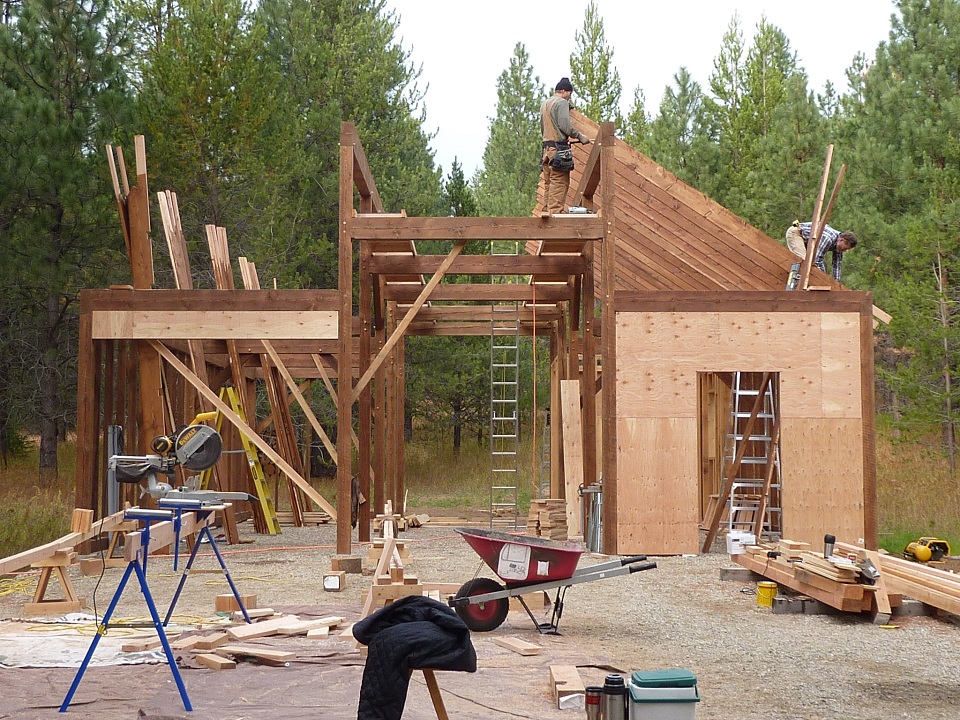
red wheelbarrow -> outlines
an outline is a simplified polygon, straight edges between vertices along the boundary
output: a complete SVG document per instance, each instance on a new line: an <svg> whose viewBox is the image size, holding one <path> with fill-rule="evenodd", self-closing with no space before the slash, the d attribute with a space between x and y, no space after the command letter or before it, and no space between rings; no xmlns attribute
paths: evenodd
<svg viewBox="0 0 960 720"><path fill-rule="evenodd" d="M540 632L556 633L562 615L565 592L572 585L655 568L657 563L647 561L647 556L632 556L578 569L578 562L585 549L581 545L476 528L454 528L505 584L484 577L474 578L463 585L449 602L471 631L490 631L500 626L506 618L509 608L509 597L516 597ZM557 593L550 622L539 623L523 599L522 594L555 589Z"/></svg>

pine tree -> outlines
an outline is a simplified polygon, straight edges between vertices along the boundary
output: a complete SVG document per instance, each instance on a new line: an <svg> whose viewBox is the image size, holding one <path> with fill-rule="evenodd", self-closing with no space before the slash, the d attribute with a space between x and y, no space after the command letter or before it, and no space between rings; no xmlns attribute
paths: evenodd
<svg viewBox="0 0 960 720"><path fill-rule="evenodd" d="M650 143L651 121L646 111L646 100L643 92L638 86L634 92L634 100L625 122L624 140L628 145L646 154L650 154Z"/></svg>
<svg viewBox="0 0 960 720"><path fill-rule="evenodd" d="M473 180L479 213L485 216L529 216L536 202L537 185L539 181L542 137L540 131L540 106L546 91L538 76L534 76L527 52L519 42L515 47L507 68L499 76L497 82L498 103L495 117L491 119L489 135L483 156L483 167L476 174Z"/></svg>
<svg viewBox="0 0 960 720"><path fill-rule="evenodd" d="M693 80L688 70L683 66L674 77L675 87L669 86L665 89L658 116L650 123L649 147L651 157L683 180L709 194L714 189L710 185L715 168L716 149L712 140L713 132L700 84Z"/></svg>
<svg viewBox="0 0 960 720"><path fill-rule="evenodd" d="M25 0L21 5L9 5L10 22L0 25L0 235L4 259L0 282L4 289L0 307L0 324L5 326L0 362L6 367L0 377L0 401L9 424L12 415L37 426L40 436L40 475L49 476L57 473L57 442L72 422L74 413L77 292L81 287L106 285L122 245L100 148L126 110L126 82L120 65L126 42L108 4L97 0L72 0L56 3L45 0Z"/></svg>
<svg viewBox="0 0 960 720"><path fill-rule="evenodd" d="M607 43L602 19L593 0L586 7L582 30L576 33L576 50L570 55L571 78L575 91L578 109L597 123L613 121L618 131L622 131L624 122L619 109L622 90L619 72L613 65L613 50Z"/></svg>
<svg viewBox="0 0 960 720"><path fill-rule="evenodd" d="M881 45L862 83L862 111L852 122L856 133L856 153L851 180L860 208L846 214L869 250L857 248L857 266L894 317L892 329L897 344L911 349L908 361L890 378L899 394L910 401L913 418L940 424L945 448L954 462L959 403L957 369L960 365L960 331L955 310L960 304L960 288L955 279L960 271L960 72L960 4L953 0L901 0L888 43Z"/></svg>

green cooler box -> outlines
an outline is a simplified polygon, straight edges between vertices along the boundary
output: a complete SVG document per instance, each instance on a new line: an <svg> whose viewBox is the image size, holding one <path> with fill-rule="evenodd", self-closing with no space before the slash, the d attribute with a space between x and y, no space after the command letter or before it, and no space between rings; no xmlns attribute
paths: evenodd
<svg viewBox="0 0 960 720"><path fill-rule="evenodd" d="M667 669L663 670L643 671L633 671L629 685L630 703L629 716L630 720L694 720L696 705L700 700L696 675L685 669Z"/></svg>

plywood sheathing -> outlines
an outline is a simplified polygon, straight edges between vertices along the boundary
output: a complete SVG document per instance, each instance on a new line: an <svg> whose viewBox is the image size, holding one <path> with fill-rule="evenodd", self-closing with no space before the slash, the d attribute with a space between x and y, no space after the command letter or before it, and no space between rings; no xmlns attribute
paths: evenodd
<svg viewBox="0 0 960 720"><path fill-rule="evenodd" d="M875 474L872 445L865 443L873 434L872 343L867 342L873 309L867 292L820 295L779 293L750 293L621 293L617 307L618 373L616 382L620 452L620 477L619 552L696 552L699 499L698 405L697 373L743 370L777 372L780 378L782 430L781 451L784 532L791 537L814 544L826 532L875 541Z"/></svg>

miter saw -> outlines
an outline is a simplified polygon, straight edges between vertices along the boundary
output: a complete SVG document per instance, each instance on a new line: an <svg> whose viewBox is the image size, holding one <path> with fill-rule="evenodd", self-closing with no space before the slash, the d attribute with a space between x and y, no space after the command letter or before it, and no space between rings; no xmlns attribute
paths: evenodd
<svg viewBox="0 0 960 720"><path fill-rule="evenodd" d="M156 499L179 499L200 501L206 504L216 504L231 500L256 500L246 492L225 492L198 489L187 486L174 488L170 482L158 480L158 475L162 474L172 479L177 464L188 470L200 472L211 467L220 459L222 451L222 439L217 430L201 422L216 413L202 413L190 424L179 428L169 435L156 436L151 442L151 449L157 454L145 455L112 455L108 461L108 469L118 483L139 483L146 479L146 486L141 485L142 495L148 495Z"/></svg>

